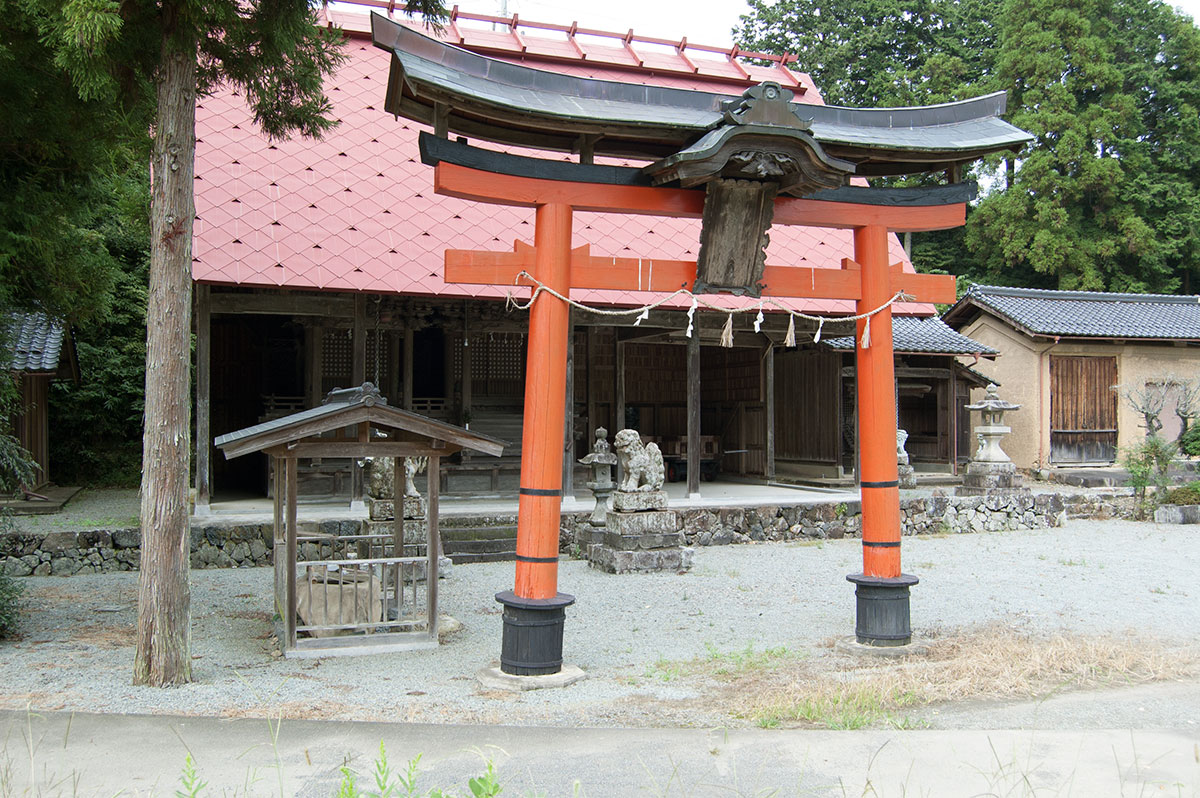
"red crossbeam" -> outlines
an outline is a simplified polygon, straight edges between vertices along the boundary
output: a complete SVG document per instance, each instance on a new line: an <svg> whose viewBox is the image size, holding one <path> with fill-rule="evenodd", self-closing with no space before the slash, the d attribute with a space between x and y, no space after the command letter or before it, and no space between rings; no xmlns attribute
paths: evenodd
<svg viewBox="0 0 1200 798"><path fill-rule="evenodd" d="M702 217L705 195L703 190L572 182L499 174L443 162L435 166L435 190L441 194L484 203L531 207L549 204L565 204L577 211L640 214L679 218L698 218ZM890 206L803 199L786 197L775 200L774 224L799 225L829 228L856 229L868 226L881 226L893 232L918 232L953 228L965 224L965 203L927 206Z"/></svg>
<svg viewBox="0 0 1200 798"><path fill-rule="evenodd" d="M691 288L696 279L697 263L692 261L591 256L588 244L572 249L570 287L580 289L617 290L637 290L667 293L683 288ZM778 298L810 298L858 300L862 297L862 280L857 262L844 258L841 269L785 266L766 266L763 275L763 295ZM519 279L521 271L534 273L536 249L528 244L516 241L512 252L447 250L445 254L445 282L484 285L531 285ZM891 283L894 290L903 290L920 302L952 304L956 300L954 277L947 275L905 273L900 262L890 268Z"/></svg>

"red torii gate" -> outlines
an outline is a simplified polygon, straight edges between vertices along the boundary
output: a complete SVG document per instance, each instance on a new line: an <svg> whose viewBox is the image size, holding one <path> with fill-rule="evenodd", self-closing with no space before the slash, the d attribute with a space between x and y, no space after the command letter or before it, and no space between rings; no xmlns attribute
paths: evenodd
<svg viewBox="0 0 1200 798"><path fill-rule="evenodd" d="M847 578L857 584L857 640L874 645L902 645L910 640L909 587L918 580L901 572L891 302L900 290L923 302L953 302L953 277L907 274L888 264L888 233L937 230L961 225L974 187L957 183L963 165L995 151L1019 149L1031 137L1000 119L1006 101L1003 93L929 107L858 109L792 103L793 92L770 80L745 89L741 97L573 77L486 58L420 35L379 15L371 16L374 43L392 54L385 110L432 125L435 135L421 134L422 161L434 164L437 192L475 201L537 208L534 245L517 243L513 252L447 252L445 281L512 285L522 273L565 298L573 288L632 289L671 292L690 285L693 295L725 291L773 297L853 299L859 312L856 337L863 570ZM564 610L575 598L558 591L557 577L569 317L567 303L550 293L538 291L531 303L514 589L496 595L505 606L501 669L509 674L538 675L561 671ZM592 257L587 248L572 249L572 218L574 210L702 218L698 262ZM765 266L766 235L773 224L852 229L855 257L839 270ZM450 132L533 149L580 153L577 164L504 154L447 141ZM850 178L914 174L945 171L951 185L918 189L873 189L850 186ZM641 169L594 165L595 154L648 162Z"/></svg>
<svg viewBox="0 0 1200 798"><path fill-rule="evenodd" d="M513 252L446 251L446 282L513 285L522 271L565 297L574 288L672 291L696 281L696 262L589 256L588 247L572 248L572 218L574 210L696 218L702 216L705 194L695 190L573 182L513 176L442 162L435 167L436 192L479 202L537 208L534 246L517 242ZM534 299L530 312L514 590L496 596L507 607L502 665L510 673L555 673L561 666L561 610L575 600L557 589L569 307L544 291ZM891 306L857 323L856 344L862 508L863 570L847 578L858 585L859 607L857 630L860 641L886 645L908 643L907 592L918 579L902 573ZM956 298L953 276L906 273L888 261L888 233L929 231L959 226L965 222L965 202L924 206L887 206L780 197L775 202L774 223L853 229L855 258L842 261L842 269L770 266L763 271L763 296L854 300L859 315L881 307L900 290L921 302L950 303ZM521 633L526 624L548 623L558 621L557 649ZM904 599L902 618L881 618L874 602ZM861 345L866 324L871 324L868 348Z"/></svg>

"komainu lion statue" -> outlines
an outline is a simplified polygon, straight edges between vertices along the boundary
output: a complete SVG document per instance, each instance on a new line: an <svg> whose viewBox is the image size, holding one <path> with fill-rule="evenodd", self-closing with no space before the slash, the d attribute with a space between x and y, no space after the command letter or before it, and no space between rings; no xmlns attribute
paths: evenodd
<svg viewBox="0 0 1200 798"><path fill-rule="evenodd" d="M631 429L623 429L616 434L614 441L623 475L618 490L626 492L647 492L661 489L665 480L665 469L662 455L658 446L653 442L643 446L638 431Z"/></svg>

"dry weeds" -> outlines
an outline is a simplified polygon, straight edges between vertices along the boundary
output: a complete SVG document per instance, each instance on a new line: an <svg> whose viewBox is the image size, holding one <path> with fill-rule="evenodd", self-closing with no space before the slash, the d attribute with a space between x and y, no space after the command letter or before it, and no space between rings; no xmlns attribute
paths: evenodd
<svg viewBox="0 0 1200 798"><path fill-rule="evenodd" d="M994 625L933 639L926 653L896 660L874 659L835 654L815 660L781 659L753 668L728 670L723 676L709 664L703 668L724 684L722 700L730 713L767 727L788 724L808 724L833 728L858 728L878 724L907 725L902 711L910 707L972 699L1035 698L1067 690L1140 683L1200 675L1200 650L1167 648L1159 643L1112 637L1092 637L1074 634L1035 636Z"/></svg>

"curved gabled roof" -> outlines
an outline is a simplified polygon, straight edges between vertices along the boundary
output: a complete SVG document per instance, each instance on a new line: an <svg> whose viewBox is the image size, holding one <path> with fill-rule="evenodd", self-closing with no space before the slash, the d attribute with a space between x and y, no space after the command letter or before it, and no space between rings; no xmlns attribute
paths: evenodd
<svg viewBox="0 0 1200 798"><path fill-rule="evenodd" d="M728 104L737 99L726 94L580 77L498 60L456 47L373 13L371 19L375 45L393 54L386 103L387 111L433 125L436 104L447 106L449 131L500 143L570 152L578 148L580 136L593 136L595 154L648 159L664 158L691 144L724 121ZM811 135L832 155L858 164L860 175L894 175L939 170L1002 150L1018 150L1033 137L1001 119L1006 100L1004 91L964 101L925 107L863 109L807 104L797 111L811 120Z"/></svg>

